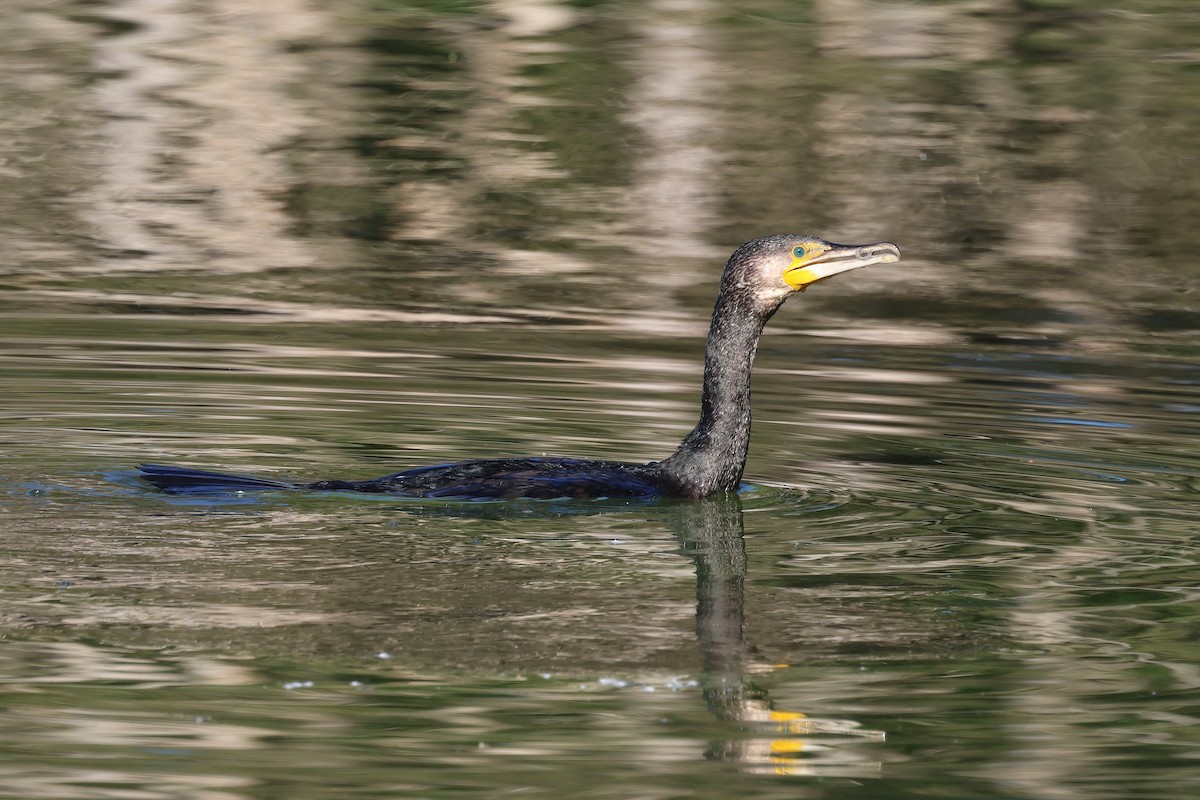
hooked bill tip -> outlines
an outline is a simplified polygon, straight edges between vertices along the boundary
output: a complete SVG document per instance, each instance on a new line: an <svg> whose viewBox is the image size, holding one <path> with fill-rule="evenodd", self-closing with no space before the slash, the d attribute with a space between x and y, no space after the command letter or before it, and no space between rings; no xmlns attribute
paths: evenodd
<svg viewBox="0 0 1200 800"><path fill-rule="evenodd" d="M872 259L878 262L885 263L895 262L900 260L900 249L896 244L889 242L883 242L875 244L859 247L856 254L859 259L863 260Z"/></svg>

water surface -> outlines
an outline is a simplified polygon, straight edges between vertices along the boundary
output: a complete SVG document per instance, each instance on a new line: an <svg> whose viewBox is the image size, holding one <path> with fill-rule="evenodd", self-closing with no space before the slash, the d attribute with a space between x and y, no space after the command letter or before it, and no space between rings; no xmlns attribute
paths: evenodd
<svg viewBox="0 0 1200 800"><path fill-rule="evenodd" d="M1196 551L1200 209L1200 14L1185 0L1012 2L650 2L343 3L14 2L0 53L0 687L0 796L55 798L681 797L816 798L1193 798L1200 782L1200 593ZM670 452L695 419L703 339L721 262L736 245L762 234L799 229L842 241L898 240L906 260L825 283L794 299L773 319L758 356L748 488L737 498L701 503L437 503L301 494L178 500L149 491L130 472L142 460L287 477L370 477L420 464L501 454L653 460Z"/></svg>

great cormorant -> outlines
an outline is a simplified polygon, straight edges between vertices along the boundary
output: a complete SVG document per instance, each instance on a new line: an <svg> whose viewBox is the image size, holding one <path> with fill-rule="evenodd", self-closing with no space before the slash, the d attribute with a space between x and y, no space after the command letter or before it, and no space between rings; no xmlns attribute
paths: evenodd
<svg viewBox="0 0 1200 800"><path fill-rule="evenodd" d="M324 480L307 483L293 483L152 464L139 466L142 477L165 492L180 494L222 493L273 490L317 490L350 491L411 497L471 499L665 497L699 498L738 490L747 454L751 424L750 377L758 342L765 324L789 296L831 275L874 264L899 261L900 249L891 242L841 246L810 235L771 235L742 245L730 257L725 266L707 340L699 421L673 454L662 460L644 464L552 457L483 459L420 467L369 480L354 481Z"/></svg>

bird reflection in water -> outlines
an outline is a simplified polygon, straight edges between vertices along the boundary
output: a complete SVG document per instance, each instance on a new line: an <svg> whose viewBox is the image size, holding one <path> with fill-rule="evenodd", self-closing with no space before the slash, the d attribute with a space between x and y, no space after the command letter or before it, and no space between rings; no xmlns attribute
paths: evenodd
<svg viewBox="0 0 1200 800"><path fill-rule="evenodd" d="M856 721L812 716L796 710L775 709L766 690L755 684L753 676L781 669L788 665L756 663L746 639L745 585L747 568L742 504L737 494L691 502L654 501L637 504L674 533L682 554L695 563L696 585L695 627L703 669L698 682L709 711L718 722L734 727L729 738L711 742L704 753L708 759L732 762L747 771L784 775L870 778L879 776L882 767L878 752L860 746L865 742L882 742L886 734L864 728ZM629 505L582 504L565 501L528 501L516 503L407 504L404 509L421 516L466 516L490 519L587 516L614 513L632 513Z"/></svg>
<svg viewBox="0 0 1200 800"><path fill-rule="evenodd" d="M854 745L864 740L883 741L884 732L864 729L854 721L809 716L798 711L774 710L765 690L755 685L751 676L776 667L753 664L745 638L745 582L747 567L741 502L736 495L697 503L679 504L670 521L684 555L692 559L696 567L696 631L703 662L702 691L709 710L719 721L736 724L744 733L736 738L711 743L705 755L711 759L735 762L750 770L778 774L853 777L877 777L882 767L878 758Z"/></svg>

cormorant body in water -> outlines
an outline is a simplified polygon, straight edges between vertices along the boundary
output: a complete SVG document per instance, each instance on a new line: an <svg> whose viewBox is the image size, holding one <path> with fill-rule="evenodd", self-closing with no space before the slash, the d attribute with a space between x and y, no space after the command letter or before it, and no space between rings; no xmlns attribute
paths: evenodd
<svg viewBox="0 0 1200 800"><path fill-rule="evenodd" d="M735 250L725 266L707 340L700 419L673 454L661 461L642 464L552 457L473 460L411 469L375 479L358 481L324 480L308 483L292 483L169 466L147 464L139 467L142 477L164 491L179 494L221 493L272 490L320 490L351 491L412 497L473 499L666 497L697 498L738 490L747 454L751 422L750 375L760 335L767 321L790 295L829 276L868 265L899 260L900 249L891 242L840 246L809 235L772 235L752 241Z"/></svg>

